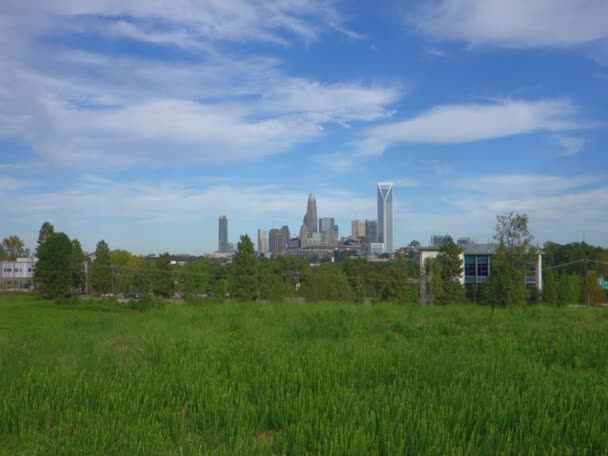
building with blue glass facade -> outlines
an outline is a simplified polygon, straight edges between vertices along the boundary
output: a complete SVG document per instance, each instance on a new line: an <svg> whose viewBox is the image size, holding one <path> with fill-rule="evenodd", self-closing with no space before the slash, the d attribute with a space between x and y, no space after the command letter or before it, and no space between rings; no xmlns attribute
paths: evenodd
<svg viewBox="0 0 608 456"><path fill-rule="evenodd" d="M463 266L463 272L460 277L460 282L463 286L476 288L488 280L492 272L492 257L496 254L497 244L478 244L471 242L466 244L460 244L459 247L463 250L460 256ZM426 260L434 258L440 253L440 247L434 246L429 247L422 247L419 249L420 281L420 294L422 303L426 304L427 271L426 268ZM530 266L530 271L526 278L526 286L532 288L542 289L542 251L536 251L536 256L534 264Z"/></svg>

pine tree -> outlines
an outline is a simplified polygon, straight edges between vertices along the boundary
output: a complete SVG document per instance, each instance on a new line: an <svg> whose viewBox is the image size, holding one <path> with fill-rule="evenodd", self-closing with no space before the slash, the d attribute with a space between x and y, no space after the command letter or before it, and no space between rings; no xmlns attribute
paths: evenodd
<svg viewBox="0 0 608 456"><path fill-rule="evenodd" d="M437 298L437 304L447 304L462 303L465 298L464 289L460 282L460 279L463 272L463 262L461 257L462 251L449 235L441 247L436 260L440 268L440 275L442 283L442 292Z"/></svg>
<svg viewBox="0 0 608 456"><path fill-rule="evenodd" d="M167 298L172 297L175 291L175 278L171 269L171 258L169 253L164 253L159 258L156 264L156 271L154 275L153 292L157 295Z"/></svg>
<svg viewBox="0 0 608 456"><path fill-rule="evenodd" d="M72 270L71 266L72 244L68 236L63 233L52 233L40 247L39 254L39 260L36 265L35 279L41 293L51 298L65 296L71 288L72 284Z"/></svg>
<svg viewBox="0 0 608 456"><path fill-rule="evenodd" d="M46 241L50 235L54 233L54 227L50 222L46 221L47 222L44 222L40 229L37 244L36 252L36 256L39 256L39 253L41 245Z"/></svg>
<svg viewBox="0 0 608 456"><path fill-rule="evenodd" d="M96 292L104 294L110 292L112 289L112 266L111 262L110 249L107 243L103 239L97 243L95 254L96 258L91 264L90 281L91 288Z"/></svg>
<svg viewBox="0 0 608 456"><path fill-rule="evenodd" d="M257 259L255 253L254 245L248 235L242 235L237 246L237 250L234 256L233 262L234 266L234 272L231 290L234 297L243 300L255 300L257 296Z"/></svg>
<svg viewBox="0 0 608 456"><path fill-rule="evenodd" d="M84 265L85 257L80 242L76 239L72 240L71 260L72 282L72 288L76 290L84 290L86 277L85 278Z"/></svg>

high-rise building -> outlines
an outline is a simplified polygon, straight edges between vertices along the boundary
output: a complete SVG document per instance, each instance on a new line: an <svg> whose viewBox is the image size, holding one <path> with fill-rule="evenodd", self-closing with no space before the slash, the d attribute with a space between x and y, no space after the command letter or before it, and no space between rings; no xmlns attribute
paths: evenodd
<svg viewBox="0 0 608 456"><path fill-rule="evenodd" d="M259 229L257 235L257 250L258 254L264 254L268 252L269 251L268 240L268 232L265 230Z"/></svg>
<svg viewBox="0 0 608 456"><path fill-rule="evenodd" d="M377 219L378 227L378 243L385 243L385 253L393 253L393 233L394 229L393 212L393 182L381 182L377 184L377 207L378 215Z"/></svg>
<svg viewBox="0 0 608 456"><path fill-rule="evenodd" d="M218 252L222 253L226 253L229 251L228 244L228 221L227 216L223 215L219 217L219 223L218 246Z"/></svg>
<svg viewBox="0 0 608 456"><path fill-rule="evenodd" d="M300 235L301 239L306 239L304 238L311 237L314 233L318 233L318 227L317 208L315 194L311 193L308 199L306 215L305 215L303 220L303 224L300 230Z"/></svg>
<svg viewBox="0 0 608 456"><path fill-rule="evenodd" d="M373 243L377 243L378 241L378 224L376 220L366 220L365 222L366 230L366 234L368 237L370 242Z"/></svg>
<svg viewBox="0 0 608 456"><path fill-rule="evenodd" d="M449 235L445 234L447 235L433 235L431 239L431 246L437 247L441 247L446 241Z"/></svg>
<svg viewBox="0 0 608 456"><path fill-rule="evenodd" d="M352 226L351 235L352 239L357 240L362 237L366 235L366 225L365 220L353 220L352 222Z"/></svg>
<svg viewBox="0 0 608 456"><path fill-rule="evenodd" d="M337 244L339 237L339 232L338 225L335 224L334 218L319 218L319 230L321 237L321 241L323 245L333 245Z"/></svg>
<svg viewBox="0 0 608 456"><path fill-rule="evenodd" d="M285 252L287 243L285 239L285 234L283 230L274 228L269 231L269 245L270 253L274 256L282 255Z"/></svg>
<svg viewBox="0 0 608 456"><path fill-rule="evenodd" d="M287 225L283 225L281 229L282 233L283 233L284 241L285 246L284 247L286 250L288 247L288 241L290 240L291 236L289 227Z"/></svg>

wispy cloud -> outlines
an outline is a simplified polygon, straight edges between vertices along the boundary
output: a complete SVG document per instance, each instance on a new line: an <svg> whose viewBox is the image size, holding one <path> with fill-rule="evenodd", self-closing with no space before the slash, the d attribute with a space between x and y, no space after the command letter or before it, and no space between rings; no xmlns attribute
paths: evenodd
<svg viewBox="0 0 608 456"><path fill-rule="evenodd" d="M512 0L507 2L503 0L441 0L437 2L429 2L416 14L410 17L408 21L435 38L461 41L476 45L487 44L515 48L544 47L559 47L589 44L608 36L608 3L603 0Z"/></svg>
<svg viewBox="0 0 608 456"><path fill-rule="evenodd" d="M262 218L270 229L272 224L290 224L294 230L298 228L305 210L308 192L271 185L243 185L213 184L205 186L193 185L189 181L179 182L164 179L154 183L143 181L118 182L94 175L84 175L61 190L45 191L25 183L19 187L6 188L5 196L10 195L12 203L2 211L5 221L24 221L33 227L49 219L60 220L90 229L86 232L79 231L86 228L74 228L70 235L88 240L87 248L93 248L96 241L102 236L111 237L114 233L123 247L139 246L143 225L150 229L177 230L189 226L187 240L175 241L179 245L204 245L208 251L215 247L215 237L210 233L201 239L200 231L191 227L216 222L218 214L227 214L232 223L237 223L253 236ZM376 206L373 191L363 195L338 188L317 191L319 214L349 221L354 213L374 215ZM165 240L162 249L173 248L174 242ZM13 183L0 178L0 189L4 188L2 183ZM238 233L231 232L234 239Z"/></svg>
<svg viewBox="0 0 608 456"><path fill-rule="evenodd" d="M536 101L516 100L506 99L484 104L467 104L438 106L415 117L406 120L373 127L366 130L363 139L358 146L358 153L365 155L381 154L386 148L401 143L458 144L531 133L539 131L559 131L576 129L585 126L577 120L577 110L574 104L566 99L545 99Z"/></svg>
<svg viewBox="0 0 608 456"><path fill-rule="evenodd" d="M257 159L288 150L296 145L322 137L328 123L348 127L353 122L367 122L391 116L390 106L403 96L405 88L398 86L348 81L323 82L287 75L277 59L253 55L247 57L216 51L215 46L222 40L282 40L284 36L314 39L318 27L346 30L338 12L329 4L292 0L283 3L230 1L226 2L211 1L207 6L187 11L179 2L161 7L155 3L122 6L112 2L96 1L81 5L66 1L33 10L27 5L5 4L4 9L18 20L27 22L26 12L41 20L42 26L27 26L28 35L14 26L0 27L0 34L20 36L18 51L0 50L7 69L0 77L0 136L16 138L28 145L43 159L60 166L158 166L172 162L225 163ZM64 26L73 31L80 23L93 24L93 32L112 37L116 34L155 44L190 40L197 29L195 43L208 43L204 53L194 59L156 59L135 55L92 52L84 48L56 47L44 42L36 33L57 33ZM157 25L161 15L164 21L183 22L183 27ZM70 17L77 25L67 25L61 17ZM205 23L200 28L191 27L193 21ZM133 19L115 19L119 13Z"/></svg>
<svg viewBox="0 0 608 456"><path fill-rule="evenodd" d="M584 149L586 142L585 138L574 136L557 135L554 139L557 144L561 149L560 156L571 156L576 154L580 152Z"/></svg>
<svg viewBox="0 0 608 456"><path fill-rule="evenodd" d="M470 177L457 179L452 182L455 187L465 189L483 195L499 195L504 198L525 195L556 195L568 191L596 184L602 180L597 176L577 176L571 177L529 174L512 174L510 175L478 176L474 178Z"/></svg>
<svg viewBox="0 0 608 456"><path fill-rule="evenodd" d="M232 41L256 41L287 45L292 37L309 42L315 40L327 30L334 30L352 37L358 36L356 32L349 30L345 20L333 3L324 1L288 0L278 2L266 0L209 0L198 2L186 0L176 0L169 2L117 2L113 0L90 0L82 3L66 0L38 3L9 1L0 8L3 14L14 17L32 18L39 28L44 26L47 32L61 33L67 23L71 24L70 31L83 23L87 25L96 24L95 28L89 32L123 36L133 39L150 42L171 44L188 47L203 42ZM61 25L60 30L55 27L58 21Z"/></svg>
<svg viewBox="0 0 608 456"><path fill-rule="evenodd" d="M416 187L420 185L420 183L417 179L413 178L395 178L397 179L388 180L392 182L394 186L400 188L407 188Z"/></svg>

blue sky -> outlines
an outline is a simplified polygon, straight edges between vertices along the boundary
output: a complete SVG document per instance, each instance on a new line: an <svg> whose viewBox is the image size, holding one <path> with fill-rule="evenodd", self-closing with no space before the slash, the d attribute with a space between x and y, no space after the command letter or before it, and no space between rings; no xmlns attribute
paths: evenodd
<svg viewBox="0 0 608 456"><path fill-rule="evenodd" d="M376 218L376 181L395 181L395 246L441 233L472 237L483 243L492 238L496 214L511 210L528 213L537 241L586 241L608 246L608 127L608 3L603 0L458 0L373 2L284 0L132 1L102 0L41 2L5 0L0 7L0 188L0 235L19 234L33 248L40 225L47 219L91 250L103 238L113 247L141 253L169 251L199 254L217 249L217 217L228 215L230 241L238 241L238 235L288 224L293 232L299 231L309 192L316 192L319 216L335 217L342 235L348 235L352 218Z"/></svg>

